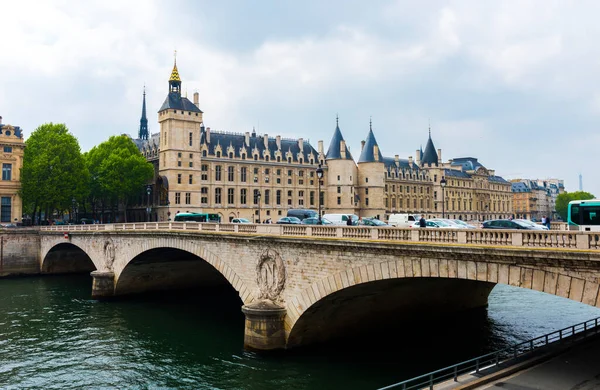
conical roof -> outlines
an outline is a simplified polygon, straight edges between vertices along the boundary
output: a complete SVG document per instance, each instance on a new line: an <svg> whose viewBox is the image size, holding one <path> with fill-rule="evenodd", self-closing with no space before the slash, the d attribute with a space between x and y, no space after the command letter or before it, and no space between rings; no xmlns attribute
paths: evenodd
<svg viewBox="0 0 600 390"><path fill-rule="evenodd" d="M438 164L438 156L434 145L431 136L431 131L429 131L429 137L426 146L425 150L421 159L421 163L424 164Z"/></svg>
<svg viewBox="0 0 600 390"><path fill-rule="evenodd" d="M341 141L345 141L343 137L336 119L336 128L328 149L326 156L326 160L335 159L343 159L341 152ZM353 159L346 144L345 147L345 159L349 160Z"/></svg>
<svg viewBox="0 0 600 390"><path fill-rule="evenodd" d="M383 162L383 157L379 148L376 140L373 133L372 129L371 127L364 145L362 149L360 157L358 163L373 162ZM378 152L377 160L375 157L374 146L378 147Z"/></svg>

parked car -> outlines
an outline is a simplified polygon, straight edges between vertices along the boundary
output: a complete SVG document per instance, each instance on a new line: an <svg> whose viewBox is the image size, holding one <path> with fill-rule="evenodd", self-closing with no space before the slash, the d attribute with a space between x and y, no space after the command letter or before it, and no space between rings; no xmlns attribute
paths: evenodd
<svg viewBox="0 0 600 390"><path fill-rule="evenodd" d="M516 219L513 221L518 221L518 222L531 226L533 230L549 230L548 227L528 220L522 219Z"/></svg>
<svg viewBox="0 0 600 390"><path fill-rule="evenodd" d="M435 228L454 229L458 229L457 225L452 225L443 221L444 220L426 220L426 227L429 228ZM412 225L410 226L413 228L419 228L419 221L417 221Z"/></svg>
<svg viewBox="0 0 600 390"><path fill-rule="evenodd" d="M376 226L374 227L381 226L389 226L388 224L375 218L364 218L359 221L359 225L370 226Z"/></svg>
<svg viewBox="0 0 600 390"><path fill-rule="evenodd" d="M301 222L299 218L295 217L282 217L275 223L278 224L301 224Z"/></svg>
<svg viewBox="0 0 600 390"><path fill-rule="evenodd" d="M464 221L457 219L453 219L449 221L451 221L458 225L462 229L476 229L476 227L467 223Z"/></svg>
<svg viewBox="0 0 600 390"><path fill-rule="evenodd" d="M233 218L231 222L232 223L248 224L251 223L248 219L244 218Z"/></svg>
<svg viewBox="0 0 600 390"><path fill-rule="evenodd" d="M322 216L327 219L335 225L347 225L347 221L349 216L351 216L352 220L352 225L356 226L358 223L359 218L357 215L349 214L326 214Z"/></svg>
<svg viewBox="0 0 600 390"><path fill-rule="evenodd" d="M409 227L414 224L415 221L419 221L420 217L419 215L403 214L391 214L388 219L388 224L392 226L399 227Z"/></svg>
<svg viewBox="0 0 600 390"><path fill-rule="evenodd" d="M302 224L314 225L318 225L319 224L319 220L318 217L309 217L311 218L306 218L301 221ZM321 218L321 225L332 225L332 222L324 218Z"/></svg>
<svg viewBox="0 0 600 390"><path fill-rule="evenodd" d="M459 228L463 228L452 220L435 218L431 220L431 221L439 225L440 228L461 229Z"/></svg>
<svg viewBox="0 0 600 390"><path fill-rule="evenodd" d="M494 220L484 221L481 228L492 229L510 229L539 230L528 224L526 224L517 220L500 219L498 220Z"/></svg>
<svg viewBox="0 0 600 390"><path fill-rule="evenodd" d="M306 218L317 217L318 219L318 215L317 211L308 209L289 209L287 213L287 217L295 217L301 220L301 221Z"/></svg>

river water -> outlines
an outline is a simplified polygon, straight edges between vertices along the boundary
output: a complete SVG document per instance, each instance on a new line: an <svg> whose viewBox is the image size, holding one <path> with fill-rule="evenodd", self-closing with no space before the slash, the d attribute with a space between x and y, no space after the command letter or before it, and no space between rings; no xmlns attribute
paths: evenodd
<svg viewBox="0 0 600 390"><path fill-rule="evenodd" d="M393 383L589 319L600 316L600 309L534 291L498 285L489 297L489 309L422 322L417 319L394 332L384 331L380 340L369 337L314 348L267 355L243 351L243 317L237 295L225 292L197 291L165 295L149 295L111 302L98 302L90 299L91 278L73 275L0 279L0 389L58 389L81 388L161 389L373 389Z"/></svg>

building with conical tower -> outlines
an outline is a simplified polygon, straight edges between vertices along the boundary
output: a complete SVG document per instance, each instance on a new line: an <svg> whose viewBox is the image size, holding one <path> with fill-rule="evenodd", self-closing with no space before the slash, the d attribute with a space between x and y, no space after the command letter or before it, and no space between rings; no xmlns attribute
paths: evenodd
<svg viewBox="0 0 600 390"><path fill-rule="evenodd" d="M287 210L296 208L317 210L321 202L323 213L357 214L361 217L377 217L384 221L393 213L423 214L427 217L441 217L443 201L447 217L468 220L509 216L512 207L510 184L481 165L476 159L468 157L442 162L441 151L435 149L430 130L425 150L416 149L416 158L385 157L377 141L371 124L356 162L340 130L339 117L326 154L321 140L316 151L307 140L257 134L255 130L238 133L212 129L205 125L203 114L199 107L199 93L194 93L193 103L181 94L181 78L175 61L169 80L168 94L158 112L160 132L149 136L145 119L146 104L144 93L139 139L134 140L143 154L155 166L155 177L151 185L151 220L172 220L177 212L218 213L224 222L243 217L253 222L278 219L287 215ZM324 175L319 197L316 171L321 163ZM129 220L145 220L144 205ZM443 200L440 182L442 176L447 180Z"/></svg>
<svg viewBox="0 0 600 390"><path fill-rule="evenodd" d="M357 167L339 127L339 118L336 117L336 127L327 152L325 158L325 160L328 171L324 210L328 213L347 214L357 214L360 208L359 199L356 193L357 176Z"/></svg>

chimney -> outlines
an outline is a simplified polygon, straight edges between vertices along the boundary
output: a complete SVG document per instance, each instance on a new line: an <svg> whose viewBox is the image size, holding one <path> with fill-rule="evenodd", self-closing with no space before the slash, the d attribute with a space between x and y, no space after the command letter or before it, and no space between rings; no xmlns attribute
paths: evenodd
<svg viewBox="0 0 600 390"><path fill-rule="evenodd" d="M400 167L399 156L400 155L395 155L394 158L395 163L397 167Z"/></svg>
<svg viewBox="0 0 600 390"><path fill-rule="evenodd" d="M303 138L299 138L298 141L299 148L300 152L303 152L303 147L304 141L303 143Z"/></svg>
<svg viewBox="0 0 600 390"><path fill-rule="evenodd" d="M345 159L346 157L346 144L344 140L341 140L340 143L340 155L342 159Z"/></svg>
<svg viewBox="0 0 600 390"><path fill-rule="evenodd" d="M196 91L193 95L194 104L198 109L199 107L199 93L197 92Z"/></svg>
<svg viewBox="0 0 600 390"><path fill-rule="evenodd" d="M375 161L379 161L379 150L378 145L374 145L373 149L374 155L374 157Z"/></svg>
<svg viewBox="0 0 600 390"><path fill-rule="evenodd" d="M412 168L413 164L413 157L411 156L409 156L408 159L409 166Z"/></svg>
<svg viewBox="0 0 600 390"><path fill-rule="evenodd" d="M323 140L319 140L318 143L318 151L319 155L323 154L324 153Z"/></svg>
<svg viewBox="0 0 600 390"><path fill-rule="evenodd" d="M276 141L277 149L280 150L281 150L281 136L279 135L276 136Z"/></svg>
<svg viewBox="0 0 600 390"><path fill-rule="evenodd" d="M245 146L248 147L249 147L250 134L249 132L245 132Z"/></svg>
<svg viewBox="0 0 600 390"><path fill-rule="evenodd" d="M442 153L441 149L438 149L437 153L438 155L438 159L441 165L442 161Z"/></svg>
<svg viewBox="0 0 600 390"><path fill-rule="evenodd" d="M206 130L206 143L209 144L210 144L210 127L207 127Z"/></svg>
<svg viewBox="0 0 600 390"><path fill-rule="evenodd" d="M264 145L267 150L268 150L268 134L264 134L263 136L264 140Z"/></svg>
<svg viewBox="0 0 600 390"><path fill-rule="evenodd" d="M420 165L421 156L420 151L421 150L416 150L416 161L417 165Z"/></svg>
<svg viewBox="0 0 600 390"><path fill-rule="evenodd" d="M365 141L363 139L361 142L361 153L362 151L363 150L365 145Z"/></svg>

